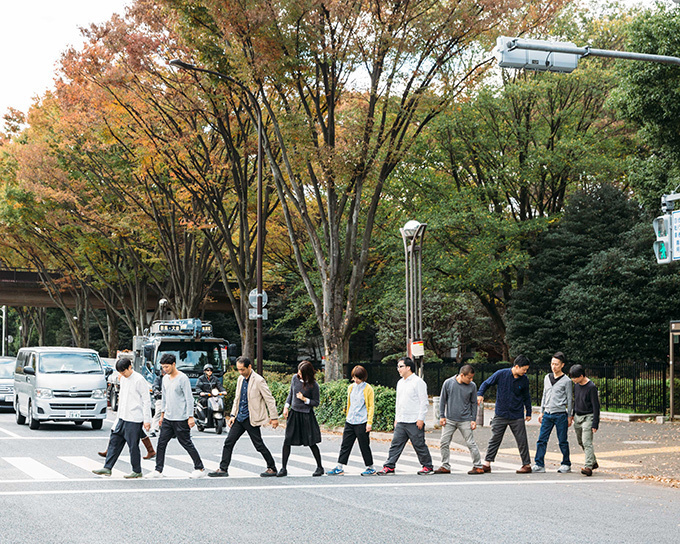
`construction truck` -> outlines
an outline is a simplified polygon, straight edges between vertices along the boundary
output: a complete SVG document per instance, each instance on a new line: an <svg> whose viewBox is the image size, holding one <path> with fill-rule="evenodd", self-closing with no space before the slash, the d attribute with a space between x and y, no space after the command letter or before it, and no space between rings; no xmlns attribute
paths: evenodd
<svg viewBox="0 0 680 544"><path fill-rule="evenodd" d="M175 355L177 368L188 376L194 389L197 380L203 373L204 365L210 363L213 367L213 374L217 377L221 378L229 358L229 350L235 348L234 344L230 346L226 340L214 337L212 326L209 322L203 322L199 319L178 319L176 320L158 320L153 322L150 328L141 335L134 336L131 356L134 370L143 375L151 385L161 373L160 360L164 354L169 353ZM113 409L117 404L118 386L114 383L109 390L109 402Z"/></svg>

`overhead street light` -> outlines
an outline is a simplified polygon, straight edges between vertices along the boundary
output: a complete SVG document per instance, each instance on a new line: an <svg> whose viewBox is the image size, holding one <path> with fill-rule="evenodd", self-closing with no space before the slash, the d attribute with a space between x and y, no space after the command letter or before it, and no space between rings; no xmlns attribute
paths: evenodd
<svg viewBox="0 0 680 544"><path fill-rule="evenodd" d="M262 115L260 106L256 97L246 85L234 78L225 74L196 66L178 59L169 61L170 65L186 70L211 74L221 78L240 87L246 94L256 114L258 147L257 162L257 218L256 222L257 230L256 265L256 295L257 299L256 312L256 324L257 346L256 350L257 370L259 374L263 374L263 344L262 340L263 318L263 247L264 243L263 214L263 186L262 177L263 159L262 144L263 140L262 133Z"/></svg>

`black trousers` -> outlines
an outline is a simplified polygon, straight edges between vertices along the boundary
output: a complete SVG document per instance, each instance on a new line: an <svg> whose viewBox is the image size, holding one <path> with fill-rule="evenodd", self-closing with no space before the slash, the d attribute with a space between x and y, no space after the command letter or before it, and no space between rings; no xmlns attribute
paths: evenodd
<svg viewBox="0 0 680 544"><path fill-rule="evenodd" d="M253 426L247 418L243 421L239 421L235 419L231 427L228 435L224 443L220 466L220 470L228 470L232 455L233 449L236 443L243 434L247 432L254 447L263 456L268 468L276 470L275 460L265 444L261 436L261 428L258 426Z"/></svg>
<svg viewBox="0 0 680 544"><path fill-rule="evenodd" d="M370 446L370 436L366 429L366 423L360 424L352 424L345 422L342 441L338 460L338 464L346 465L348 463L350 454L352 450L355 440L358 440L360 449L364 462L367 467L373 465L373 458Z"/></svg>
<svg viewBox="0 0 680 544"><path fill-rule="evenodd" d="M425 441L425 433L424 428L419 430L416 423L404 423L398 422L395 426L393 436L388 455L388 459L383 466L393 469L408 441L410 440L415 451L422 466L432 469L433 465L431 455Z"/></svg>
<svg viewBox="0 0 680 544"><path fill-rule="evenodd" d="M167 445L172 438L177 438L181 446L185 449L192 459L196 470L202 470L204 467L201 458L192 441L190 435L190 428L187 420L176 421L172 420L168 420L164 418L162 422L159 439L156 450L156 464L155 471L162 472L164 465L165 456Z"/></svg>
<svg viewBox="0 0 680 544"><path fill-rule="evenodd" d="M106 455L105 468L112 469L119 457L126 443L127 443L130 453L130 461L134 472L141 473L141 455L139 445L140 440L143 435L143 422L130 422L119 419L114 429L112 429Z"/></svg>
<svg viewBox="0 0 680 544"><path fill-rule="evenodd" d="M510 427L518 447L523 465L529 465L531 462L528 444L525 421L523 418L517 419L507 419L494 416L491 422L491 427L492 435L490 439L486 454L484 459L489 463L494 461L504 436L507 427Z"/></svg>

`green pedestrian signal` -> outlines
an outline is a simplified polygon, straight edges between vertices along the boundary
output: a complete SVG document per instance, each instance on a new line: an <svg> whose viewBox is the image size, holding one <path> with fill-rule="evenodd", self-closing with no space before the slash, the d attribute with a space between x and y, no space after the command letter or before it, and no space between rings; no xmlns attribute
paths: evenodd
<svg viewBox="0 0 680 544"><path fill-rule="evenodd" d="M665 214L654 219L653 225L656 236L656 240L653 246L656 259L658 264L664 264L672 262L673 253L672 244L672 231L671 214Z"/></svg>

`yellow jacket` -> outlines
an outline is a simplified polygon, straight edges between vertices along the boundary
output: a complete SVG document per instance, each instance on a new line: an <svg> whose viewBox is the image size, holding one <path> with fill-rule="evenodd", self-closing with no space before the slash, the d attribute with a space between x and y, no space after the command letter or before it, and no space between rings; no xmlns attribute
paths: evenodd
<svg viewBox="0 0 680 544"><path fill-rule="evenodd" d="M372 387L368 383L367 382L363 392L367 411L367 425L372 425L373 420L374 416L374 391ZM352 389L355 384L351 383L348 387L347 399L346 414L349 413L351 393Z"/></svg>

